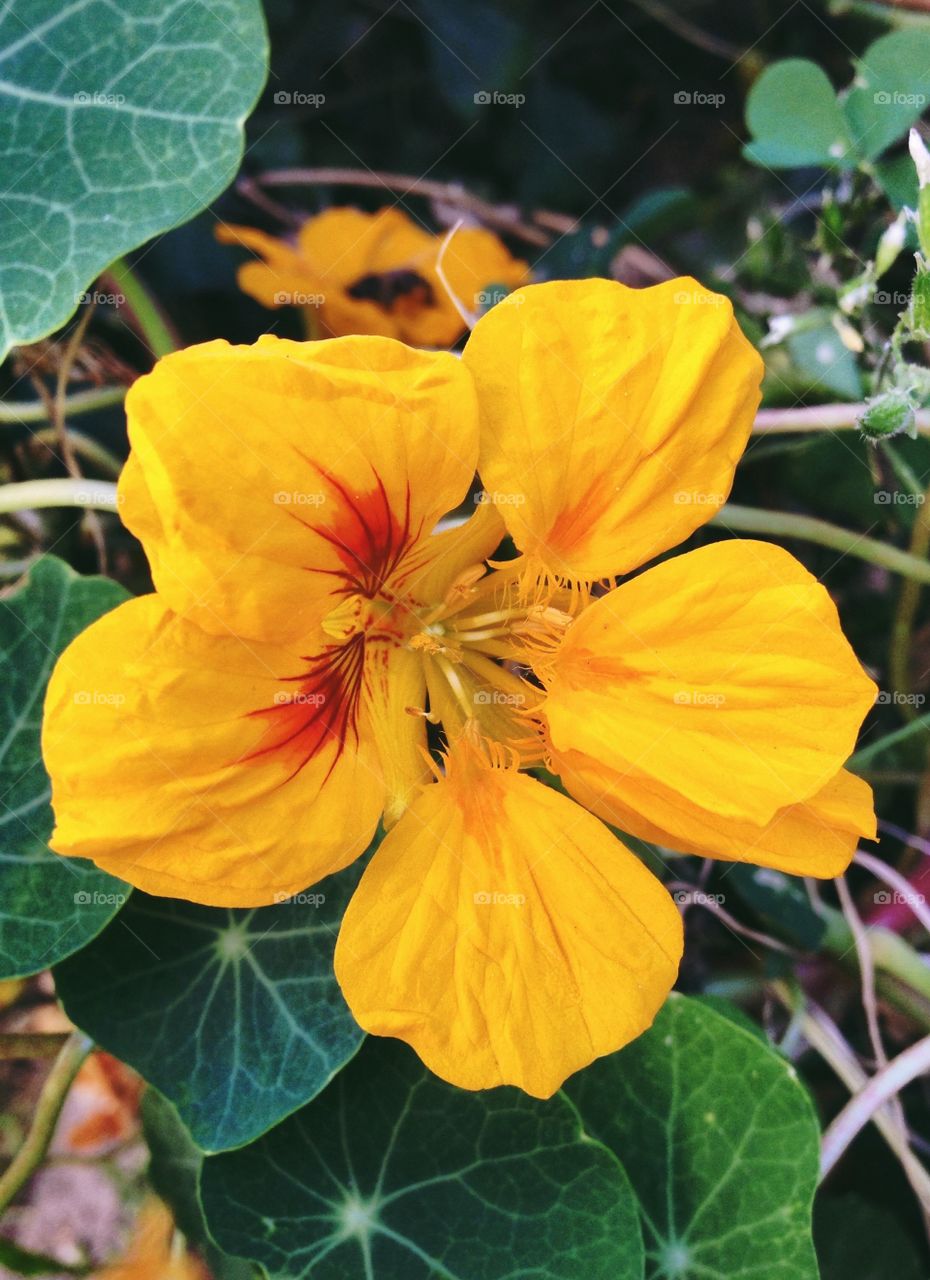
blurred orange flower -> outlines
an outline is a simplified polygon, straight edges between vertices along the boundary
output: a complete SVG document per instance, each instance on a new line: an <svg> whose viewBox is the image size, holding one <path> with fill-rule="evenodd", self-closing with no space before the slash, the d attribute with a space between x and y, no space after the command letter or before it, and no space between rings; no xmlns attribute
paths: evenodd
<svg viewBox="0 0 930 1280"><path fill-rule="evenodd" d="M449 288L444 285L436 266L446 236L434 236L395 206L371 214L352 208L334 208L304 222L293 242L245 226L219 225L216 234L221 243L238 244L261 256L239 267L238 282L242 290L270 309L294 304L304 310L309 336L381 335L396 338L415 346L444 347L454 344L467 328L455 301L469 313L485 310L484 292L513 290L528 281L528 264L513 257L494 233L479 227L461 227L450 239L440 263Z"/></svg>
<svg viewBox="0 0 930 1280"><path fill-rule="evenodd" d="M173 1220L166 1206L153 1197L143 1205L131 1240L124 1256L95 1274L94 1280L209 1280L209 1273L196 1258L175 1244Z"/></svg>

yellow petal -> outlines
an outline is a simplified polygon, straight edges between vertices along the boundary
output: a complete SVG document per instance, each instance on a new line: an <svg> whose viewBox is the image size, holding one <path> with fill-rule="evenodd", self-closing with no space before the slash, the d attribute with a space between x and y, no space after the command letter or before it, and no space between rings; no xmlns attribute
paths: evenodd
<svg viewBox="0 0 930 1280"><path fill-rule="evenodd" d="M322 288L321 282L297 247L285 240L245 226L221 223L215 229L216 239L221 243L236 245L261 255L261 260L247 261L237 269L237 282L243 291L266 307L275 308L285 305L300 305L299 298L316 295Z"/></svg>
<svg viewBox="0 0 930 1280"><path fill-rule="evenodd" d="M369 844L382 808L384 790L370 726L358 644L308 657L281 647L210 635L169 612L154 594L125 603L83 632L61 655L48 688L42 747L51 779L56 825L51 844L58 852L86 858L149 893L226 906L262 905L300 890L354 860Z"/></svg>
<svg viewBox="0 0 930 1280"><path fill-rule="evenodd" d="M397 207L386 207L372 214L350 207L331 208L306 221L301 227L298 238L300 252L313 269L330 283L349 285L369 273L379 273L411 264L420 255L428 254L433 241L432 235Z"/></svg>
<svg viewBox="0 0 930 1280"><path fill-rule="evenodd" d="M660 564L595 601L574 621L552 663L543 710L555 760L572 750L646 787L657 784L710 812L765 827L779 810L814 796L834 777L853 750L859 725L875 699L875 686L865 675L841 630L836 610L825 589L787 552L772 544L743 540L715 544Z"/></svg>
<svg viewBox="0 0 930 1280"><path fill-rule="evenodd" d="M428 780L426 721L422 713L426 704L426 677L420 655L406 648L374 640L366 644L365 691L370 707L370 721L385 783L385 823L389 827L400 817L418 786Z"/></svg>
<svg viewBox="0 0 930 1280"><path fill-rule="evenodd" d="M210 631L286 643L308 634L345 594L374 595L403 573L408 556L418 563L417 545L429 538L439 518L462 501L473 478L477 453L477 414L470 376L451 354L418 352L385 338L354 338L302 344L266 336L251 348L212 342L169 356L133 385L127 400L132 457L121 490L123 518L147 548L156 586L171 608Z"/></svg>
<svg viewBox="0 0 930 1280"><path fill-rule="evenodd" d="M762 361L738 329L729 301L685 277L640 291L606 280L555 282L522 288L481 318L465 346L464 359L477 382L481 411L481 476L486 489L502 495L502 514L519 548L558 575L590 581L630 571L683 540L725 501L758 404Z"/></svg>
<svg viewBox="0 0 930 1280"><path fill-rule="evenodd" d="M423 265L436 255L434 236L396 207L388 207L371 214L352 208L333 208L306 222L299 233L300 251L323 282L324 301L319 318L325 331L335 336L366 333L393 337L418 345L449 345L461 330L461 322L448 340L431 342L432 332L422 331L421 315L437 308L428 306L430 290ZM392 301L391 277L404 271L422 279ZM377 298L383 294L382 302L365 297L366 290Z"/></svg>
<svg viewBox="0 0 930 1280"><path fill-rule="evenodd" d="M256 229L236 224L219 223L215 229L215 238L219 243L237 246L258 253L268 266L284 269L299 269L305 261L297 246L280 237L276 237Z"/></svg>
<svg viewBox="0 0 930 1280"><path fill-rule="evenodd" d="M437 604L444 599L447 592L462 575L493 556L506 534L503 523L496 509L486 504L476 506L475 514L460 524L444 529L418 544L415 555L411 554L406 563L406 588L420 601Z"/></svg>
<svg viewBox="0 0 930 1280"><path fill-rule="evenodd" d="M792 874L832 878L846 871L860 838L875 839L876 825L871 788L863 780L843 769L809 800L780 809L765 827L705 811L670 788L614 771L574 752L566 752L555 761L564 784L574 797L603 820L634 836L685 853L776 868Z"/></svg>
<svg viewBox="0 0 930 1280"><path fill-rule="evenodd" d="M509 290L515 290L525 284L530 276L526 262L514 258L496 235L487 229L476 227L463 227L456 230L448 241L442 260L442 268L454 296L470 312L477 313L485 309L490 299L484 295L490 286L502 286Z"/></svg>
<svg viewBox="0 0 930 1280"><path fill-rule="evenodd" d="M681 921L665 889L599 822L563 796L522 773L483 765L462 746L454 750L449 776L425 789L376 852L346 913L336 951L336 973L353 1014L366 1030L407 1040L431 1070L452 1083L471 1090L511 1083L538 1097L549 1097L572 1072L627 1043L649 1026L674 981L682 947Z"/></svg>

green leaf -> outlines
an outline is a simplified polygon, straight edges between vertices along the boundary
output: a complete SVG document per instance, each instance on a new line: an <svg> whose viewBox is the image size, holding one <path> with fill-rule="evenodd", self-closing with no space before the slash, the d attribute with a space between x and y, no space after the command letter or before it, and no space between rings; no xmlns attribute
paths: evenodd
<svg viewBox="0 0 930 1280"><path fill-rule="evenodd" d="M863 393L862 381L855 355L843 343L838 333L828 319L821 324L798 330L787 337L785 344L801 386L809 393L816 392L851 401L860 399Z"/></svg>
<svg viewBox="0 0 930 1280"><path fill-rule="evenodd" d="M98 577L81 578L61 561L48 555L34 564L24 587L0 600L0 661L4 672L3 695L0 705L0 979L35 973L84 946L113 917L127 897L128 887L82 860L63 858L47 849L53 824L49 783L41 760L40 737L42 709L47 683L57 657L80 631L126 598L126 592L114 582ZM88 698L106 691L87 690Z"/></svg>
<svg viewBox="0 0 930 1280"><path fill-rule="evenodd" d="M746 117L753 139L745 149L746 157L762 167L797 167L810 165L852 167L856 162L847 123L829 79L820 67L807 59L785 59L769 66L754 83L747 99Z"/></svg>
<svg viewBox="0 0 930 1280"><path fill-rule="evenodd" d="M13 1272L17 1275L26 1277L69 1276L87 1276L90 1271L90 1266L74 1267L63 1264L52 1257L36 1253L23 1249L11 1240L0 1238L0 1266L8 1272Z"/></svg>
<svg viewBox="0 0 930 1280"><path fill-rule="evenodd" d="M818 1197L814 1218L814 1230L821 1270L821 1280L920 1280L925 1280L927 1273L920 1261L914 1243L892 1213L853 1194L831 1197Z"/></svg>
<svg viewBox="0 0 930 1280"><path fill-rule="evenodd" d="M786 939L806 950L813 951L818 948L826 931L826 920L815 911L801 879L774 869L734 863L726 870L725 881L732 885L741 899L757 911L765 926L772 929L780 938Z"/></svg>
<svg viewBox="0 0 930 1280"><path fill-rule="evenodd" d="M333 973L333 953L340 920L361 868L356 866L283 904L257 909L218 909L136 893L121 916L85 950L55 970L56 989L70 1018L99 1044L135 1068L173 1102L199 1146L215 1152L248 1143L315 1096L357 1050L364 1036L346 1007Z"/></svg>
<svg viewBox="0 0 930 1280"><path fill-rule="evenodd" d="M123 0L118 7L106 0L12 0L0 10L0 242L5 247L0 272L0 359L14 345L35 341L67 322L94 278L117 256L196 214L233 180L241 159L244 121L265 80L267 52L260 0L190 0L178 5L160 0Z"/></svg>
<svg viewBox="0 0 930 1280"><path fill-rule="evenodd" d="M212 1280L251 1280L255 1273L254 1264L225 1255L209 1240L199 1196L199 1179L204 1157L183 1125L175 1108L155 1088L148 1088L143 1096L141 1114L145 1138L150 1151L149 1180L157 1194L168 1204L174 1216L176 1225L188 1242L202 1252L209 1267Z"/></svg>
<svg viewBox="0 0 930 1280"><path fill-rule="evenodd" d="M896 212L906 206L915 210L918 202L918 183L916 171L913 161L908 153L883 159L875 165L875 177ZM912 224L908 224L908 247L912 249L917 247L916 234Z"/></svg>
<svg viewBox="0 0 930 1280"><path fill-rule="evenodd" d="M701 1003L673 994L648 1032L618 1054L603 1058L569 1081L565 1091L578 1108L587 1131L618 1154L642 1203L649 1280L818 1280L811 1234L811 1209L818 1171L819 1131L811 1103L790 1065L750 1033Z"/></svg>
<svg viewBox="0 0 930 1280"><path fill-rule="evenodd" d="M512 101L494 104L493 94L510 94L526 87L518 80L527 60L519 57L526 39L523 27L505 7L488 0L471 0L466 9L456 0L413 0L407 11L421 22L424 51L433 69L433 82L447 103L466 120L474 119L481 111L510 113L520 108Z"/></svg>
<svg viewBox="0 0 930 1280"><path fill-rule="evenodd" d="M930 101L930 31L915 29L886 34L871 44L857 64L854 85L844 99L843 108L857 151L867 159L874 158L905 134L920 117Z"/></svg>
<svg viewBox="0 0 930 1280"><path fill-rule="evenodd" d="M584 1137L576 1113L560 1097L542 1104L511 1088L473 1093L450 1087L426 1071L408 1048L395 1041L372 1040L320 1098L249 1148L205 1160L201 1184L202 1200L211 1233L224 1250L260 1261L275 1278L330 1280L530 1280L640 1280L643 1274L642 1244L635 1200L621 1166L601 1145Z"/></svg>

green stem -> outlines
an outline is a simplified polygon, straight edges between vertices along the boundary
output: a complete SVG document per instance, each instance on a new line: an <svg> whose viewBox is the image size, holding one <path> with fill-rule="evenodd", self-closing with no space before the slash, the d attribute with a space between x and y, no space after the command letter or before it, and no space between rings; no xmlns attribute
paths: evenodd
<svg viewBox="0 0 930 1280"><path fill-rule="evenodd" d="M154 357L158 359L177 350L180 344L167 317L154 297L125 259L121 258L112 263L105 274L125 298L125 305L132 314L139 332Z"/></svg>
<svg viewBox="0 0 930 1280"><path fill-rule="evenodd" d="M711 518L711 523L738 532L763 534L775 537L795 538L815 543L856 557L922 583L930 583L930 563L898 548L816 518L802 515L751 508L727 503Z"/></svg>
<svg viewBox="0 0 930 1280"><path fill-rule="evenodd" d="M76 507L112 511L117 511L117 487L113 482L78 478L57 479L35 480L0 486L0 514L26 510L55 507Z"/></svg>
<svg viewBox="0 0 930 1280"><path fill-rule="evenodd" d="M72 428L68 428L68 434L74 453L81 456L88 462L115 477L119 476L123 466L123 462L98 442L92 438ZM32 434L32 438L39 443L54 447L58 441L58 431L53 427L44 427Z"/></svg>
<svg viewBox="0 0 930 1280"><path fill-rule="evenodd" d="M926 964L918 952L896 933L881 926L873 926L868 931L868 939L875 969L895 981L883 987L883 994L898 1005L906 1003L898 998L898 982L919 999L907 998L905 1011L926 1030L930 1030L930 965ZM858 960L853 933L842 912L826 906L821 906L820 912L827 925L822 947L843 964L858 970Z"/></svg>
<svg viewBox="0 0 930 1280"><path fill-rule="evenodd" d="M925 713L907 725L884 736L876 742L857 751L848 762L848 767L855 772L862 773L873 760L890 748L914 736L921 731L930 731L930 713Z"/></svg>
<svg viewBox="0 0 930 1280"><path fill-rule="evenodd" d="M23 1144L0 1179L0 1217L39 1166L47 1153L63 1106L75 1076L93 1047L93 1042L83 1034L77 1032L70 1035L54 1063L43 1087L29 1132Z"/></svg>
<svg viewBox="0 0 930 1280"><path fill-rule="evenodd" d="M893 621L889 654L889 675L892 689L905 695L909 694L911 686L911 653L913 629L919 606L921 591L921 583L909 577L902 583ZM909 554L926 562L930 548L930 489L916 511L911 534ZM905 697L901 703L901 711L906 719L914 720L917 715L915 708Z"/></svg>
<svg viewBox="0 0 930 1280"><path fill-rule="evenodd" d="M127 388L122 386L97 388L77 392L66 398L64 405L67 417L110 407L123 403ZM17 425L27 425L33 423L48 423L48 416L45 404L40 400L19 403L15 401L0 402L0 424Z"/></svg>
<svg viewBox="0 0 930 1280"><path fill-rule="evenodd" d="M69 1038L69 1032L61 1033L0 1033L0 1060L54 1058L64 1046Z"/></svg>
<svg viewBox="0 0 930 1280"><path fill-rule="evenodd" d="M762 435L815 431L851 430L855 428L859 418L866 408L865 403L832 403L823 405L762 409L758 411L753 426L753 433ZM920 408L916 413L916 427L919 433L930 432L930 410Z"/></svg>
<svg viewBox="0 0 930 1280"><path fill-rule="evenodd" d="M877 21L889 24L892 28L921 27L925 29L930 21L930 14L919 9L910 10L901 6L875 0L833 0L829 11L833 14L857 13Z"/></svg>

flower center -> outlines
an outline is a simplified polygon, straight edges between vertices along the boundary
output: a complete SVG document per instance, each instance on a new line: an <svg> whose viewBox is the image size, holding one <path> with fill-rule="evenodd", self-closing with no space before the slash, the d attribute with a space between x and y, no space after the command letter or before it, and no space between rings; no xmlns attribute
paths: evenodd
<svg viewBox="0 0 930 1280"><path fill-rule="evenodd" d="M447 737L457 737L470 726L518 754L524 765L542 759L541 741L533 712L543 694L529 677L538 658L557 643L572 619L555 592L527 597L513 567L488 572L476 565L454 581L443 602L422 616L420 628L406 640L408 647L423 656L429 702L428 719L442 723Z"/></svg>

